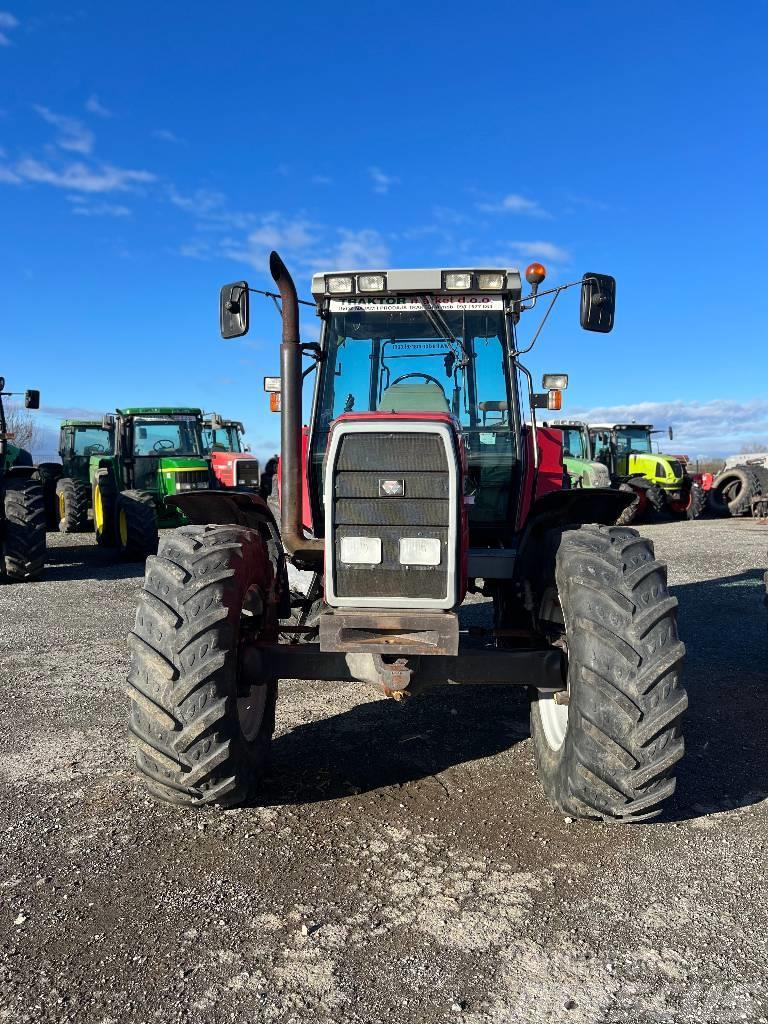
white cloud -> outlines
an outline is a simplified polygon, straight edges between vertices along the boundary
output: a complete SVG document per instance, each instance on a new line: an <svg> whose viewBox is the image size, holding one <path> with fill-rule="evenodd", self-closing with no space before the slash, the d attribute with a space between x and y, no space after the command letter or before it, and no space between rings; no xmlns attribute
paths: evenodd
<svg viewBox="0 0 768 1024"><path fill-rule="evenodd" d="M379 194L386 194L392 185L400 184L400 178L386 174L379 167L369 167L369 174L373 183L373 191Z"/></svg>
<svg viewBox="0 0 768 1024"><path fill-rule="evenodd" d="M112 112L101 103L96 95L91 95L85 103L85 109L90 113L103 118L108 118L112 117Z"/></svg>
<svg viewBox="0 0 768 1024"><path fill-rule="evenodd" d="M186 141L171 131L166 129L156 129L151 133L154 139L172 144L186 144Z"/></svg>
<svg viewBox="0 0 768 1024"><path fill-rule="evenodd" d="M0 184L20 184L22 180L15 172L8 167L0 166Z"/></svg>
<svg viewBox="0 0 768 1024"><path fill-rule="evenodd" d="M41 118L56 128L58 132L56 143L61 149L80 153L84 155L90 154L93 148L94 140L94 135L86 126L76 119L63 115L56 114L46 107L35 104L34 108Z"/></svg>
<svg viewBox="0 0 768 1024"><path fill-rule="evenodd" d="M127 206L103 202L91 204L80 204L74 205L72 210L73 214L89 217L107 216L120 218L131 216L131 210Z"/></svg>
<svg viewBox="0 0 768 1024"><path fill-rule="evenodd" d="M501 243L496 251L490 258L486 256L472 260L476 265L499 266L513 266L520 262L527 260L541 260L551 264L567 264L571 258L570 253L564 248L551 242L539 240L540 241L514 241Z"/></svg>
<svg viewBox="0 0 768 1024"><path fill-rule="evenodd" d="M147 184L156 180L155 175L143 170L124 169L108 165L92 168L83 163L71 163L60 169L56 169L43 162L29 158L20 161L11 168L6 168L15 180L5 180L10 184L17 184L23 181L39 184L45 184L78 192L91 193L105 193L115 191L129 191L142 184Z"/></svg>
<svg viewBox="0 0 768 1024"><path fill-rule="evenodd" d="M478 209L484 212L494 213L517 214L541 218L551 219L551 214L542 208L538 201L523 196L519 194L509 194L498 203L477 203Z"/></svg>
<svg viewBox="0 0 768 1024"><path fill-rule="evenodd" d="M659 435L662 450L686 453L692 457L736 454L746 444L755 444L768 451L768 399L757 398L746 401L727 399L716 399L705 402L673 400L598 407L585 410L572 410L570 414L590 422L638 422L651 423L664 430L670 425L674 428L674 441L668 441L664 435Z"/></svg>
<svg viewBox="0 0 768 1024"><path fill-rule="evenodd" d="M389 249L379 233L372 229L364 229L356 231L345 229L338 229L340 239L326 265L330 269L345 269L385 267L389 260Z"/></svg>
<svg viewBox="0 0 768 1024"><path fill-rule="evenodd" d="M6 11L0 11L0 46L8 46L12 45L10 39L5 30L12 30L19 26L19 20L12 14Z"/></svg>

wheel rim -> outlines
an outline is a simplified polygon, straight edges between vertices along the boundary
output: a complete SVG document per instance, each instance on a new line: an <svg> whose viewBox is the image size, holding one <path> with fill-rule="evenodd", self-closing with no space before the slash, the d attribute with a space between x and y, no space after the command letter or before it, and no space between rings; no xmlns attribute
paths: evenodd
<svg viewBox="0 0 768 1024"><path fill-rule="evenodd" d="M569 713L569 704L556 704L554 693L539 693L537 703L544 736L548 745L552 750L557 751L563 746L568 729ZM566 679L568 679L568 657L567 628L556 588L551 587L546 592L542 601L540 617L546 629L554 646L560 647L565 658L566 672ZM565 693L570 693L570 686Z"/></svg>
<svg viewBox="0 0 768 1024"><path fill-rule="evenodd" d="M555 704L554 695L539 695L538 702L539 712L544 733L548 745L554 750L559 750L564 743L568 727L568 705Z"/></svg>
<svg viewBox="0 0 768 1024"><path fill-rule="evenodd" d="M125 511L121 509L119 515L119 531L121 543L125 548L128 543L128 534L127 517Z"/></svg>
<svg viewBox="0 0 768 1024"><path fill-rule="evenodd" d="M59 517L61 519L65 518L66 511L64 494L60 493L58 497Z"/></svg>
<svg viewBox="0 0 768 1024"><path fill-rule="evenodd" d="M103 507L100 489L97 485L94 489L94 498L93 502L94 510L94 525L97 533L101 533L103 528Z"/></svg>
<svg viewBox="0 0 768 1024"><path fill-rule="evenodd" d="M237 712L241 732L246 741L251 742L257 738L263 723L267 700L267 686L263 684L253 684L247 694L237 699Z"/></svg>

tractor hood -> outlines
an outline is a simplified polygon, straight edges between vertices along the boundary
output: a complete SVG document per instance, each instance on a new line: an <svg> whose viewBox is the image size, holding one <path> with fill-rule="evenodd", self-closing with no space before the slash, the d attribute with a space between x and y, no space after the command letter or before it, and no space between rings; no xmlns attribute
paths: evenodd
<svg viewBox="0 0 768 1024"><path fill-rule="evenodd" d="M211 473L208 461L202 458L188 457L169 457L157 459L157 478L159 491L166 496L191 490L210 488L211 483Z"/></svg>

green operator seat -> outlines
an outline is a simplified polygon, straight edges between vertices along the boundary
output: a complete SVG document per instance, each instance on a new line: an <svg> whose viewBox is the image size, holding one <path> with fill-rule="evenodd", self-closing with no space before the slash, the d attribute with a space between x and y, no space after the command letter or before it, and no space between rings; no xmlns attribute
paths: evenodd
<svg viewBox="0 0 768 1024"><path fill-rule="evenodd" d="M382 412L442 412L449 413L450 409L446 396L438 384L430 381L419 382L409 381L394 384L384 390L380 400L378 409Z"/></svg>

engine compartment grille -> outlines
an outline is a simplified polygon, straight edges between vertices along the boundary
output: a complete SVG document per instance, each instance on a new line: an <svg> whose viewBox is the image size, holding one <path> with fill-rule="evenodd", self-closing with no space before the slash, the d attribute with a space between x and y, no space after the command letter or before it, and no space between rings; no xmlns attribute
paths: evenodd
<svg viewBox="0 0 768 1024"><path fill-rule="evenodd" d="M458 512L454 468L448 463L456 454L446 447L445 435L429 429L371 432L355 432L353 424L337 441L333 463L327 470L331 479L332 527L327 534L332 540L334 596L344 602L362 598L369 607L379 600L386 607L432 602L434 606L446 606L455 590L455 551ZM380 539L381 562L351 565L341 559L341 540L348 537ZM400 541L403 537L438 542L440 554L438 565L404 564L400 561Z"/></svg>

